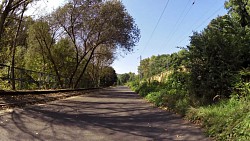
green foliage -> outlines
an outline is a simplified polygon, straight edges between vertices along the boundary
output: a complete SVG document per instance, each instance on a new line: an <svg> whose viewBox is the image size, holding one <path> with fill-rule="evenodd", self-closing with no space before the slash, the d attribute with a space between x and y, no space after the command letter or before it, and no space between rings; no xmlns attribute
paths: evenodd
<svg viewBox="0 0 250 141"><path fill-rule="evenodd" d="M138 76L135 75L135 73L129 72L130 73L118 74L118 83L117 81L118 85L124 85L128 82L132 82L138 80Z"/></svg>
<svg viewBox="0 0 250 141"><path fill-rule="evenodd" d="M54 70L52 69L52 65L51 60L50 62L52 56L48 54L48 50L49 52L52 48L53 47L51 43L52 43L52 37L49 32L50 30L50 28L47 22L43 21L37 21L30 25L30 26L28 30L28 37L27 41L28 47L24 56L25 66L26 69L28 69L36 71L46 72L50 72L55 74Z"/></svg>
<svg viewBox="0 0 250 141"><path fill-rule="evenodd" d="M47 15L35 20L30 17L25 17L19 20L20 16L24 8L34 0L15 0L0 2L0 10L3 12L0 16L0 63L9 65L11 61L10 57L13 43L19 23L22 21L20 30L18 34L19 35L15 42L16 54L16 58L15 67L18 67L44 73L49 73L54 75L57 82L61 88L93 86L97 87L101 85L106 86L112 85L116 79L114 71L107 70L115 58L116 48L129 53L140 39L140 31L135 23L133 18L127 11L123 4L119 1L112 0L110 1L97 1L93 0L89 1L81 0L64 2L65 4ZM33 81L24 88L35 88L37 82L40 77L37 75L25 74L26 77ZM14 76L21 76L22 73L16 71ZM17 83L17 85L22 87L24 84ZM11 7L14 1L16 7ZM0 83L5 84L1 79Z"/></svg>
<svg viewBox="0 0 250 141"><path fill-rule="evenodd" d="M172 55L166 54L156 56L152 56L152 57L141 60L140 65L138 68L138 71L143 78L148 78L158 74L162 72L167 71L174 69L176 70L183 66L186 66L188 61L187 54L188 53L187 50L180 50L179 52L171 54Z"/></svg>
<svg viewBox="0 0 250 141"><path fill-rule="evenodd" d="M242 82L239 83L238 82L234 88L235 88L235 89L233 93L231 94L234 96L238 96L240 98L248 98L246 97L250 96L250 82L246 83Z"/></svg>
<svg viewBox="0 0 250 141"><path fill-rule="evenodd" d="M117 76L115 70L111 67L105 67L103 70L103 72L100 78L100 86L105 87L109 86L113 86L117 81Z"/></svg>
<svg viewBox="0 0 250 141"><path fill-rule="evenodd" d="M130 77L128 73L124 73L126 74L119 74L118 77L118 82L119 80L118 84L120 85L123 85L128 82Z"/></svg>
<svg viewBox="0 0 250 141"><path fill-rule="evenodd" d="M83 0L79 1L71 1L67 3L62 7L60 7L51 14L51 23L53 23L52 27L59 27L59 33L62 29L64 32L55 34L55 35L60 34L69 38L74 46L75 50L75 59L74 69L70 76L70 83L74 83L72 87L77 87L81 78L85 74L89 64L92 62L95 66L99 66L91 60L96 58L95 56L100 54L104 52L96 52L101 48L109 48L111 54L115 54L115 49L120 49L129 52L133 50L133 48L140 38L140 31L134 21L133 17L129 15L124 6L120 1L86 1ZM109 54L109 56L115 57L113 56ZM93 78L93 75L89 78ZM79 75L77 74L79 71ZM76 79L76 81L72 80Z"/></svg>
<svg viewBox="0 0 250 141"><path fill-rule="evenodd" d="M145 81L143 82L142 82L136 90L137 93L139 93L139 95L143 97L147 96L150 92L155 92L159 91L160 87L159 82L155 81L154 81L150 83L149 83Z"/></svg>
<svg viewBox="0 0 250 141"><path fill-rule="evenodd" d="M51 50L53 56L59 70L60 70L60 74L65 77L70 75L72 73L74 66L74 62L75 60L73 56L74 56L74 48L72 44L68 38L63 38L57 42L53 47ZM62 58L64 59L61 59Z"/></svg>
<svg viewBox="0 0 250 141"><path fill-rule="evenodd" d="M247 68L246 68L240 71L239 74L241 77L242 81L246 82L250 82L250 67L249 67Z"/></svg>
<svg viewBox="0 0 250 141"><path fill-rule="evenodd" d="M230 0L226 2L225 1L225 6L229 11L230 14L240 23L242 27L244 27L248 25L249 27L250 23L250 1L248 0Z"/></svg>
<svg viewBox="0 0 250 141"><path fill-rule="evenodd" d="M249 95L243 98L238 99L240 98L237 96L233 96L229 100L220 102L220 103L210 106L203 107L197 108L190 108L187 114L187 118L193 121L200 123L207 129L207 133L212 136L213 136L218 140L240 140L244 141L246 140L250 140L250 104L249 106L250 98L250 93ZM249 84L246 84L247 88L244 90L249 89L245 92L249 92L250 89Z"/></svg>
<svg viewBox="0 0 250 141"><path fill-rule="evenodd" d="M127 86L131 87L129 88L136 92L138 92L138 90L140 83L139 79L135 79L135 80L127 82Z"/></svg>
<svg viewBox="0 0 250 141"><path fill-rule="evenodd" d="M191 104L190 102L191 102L190 98L188 96L188 84L189 74L184 72L178 72L176 71L168 77L167 81L164 83L160 83L156 81L150 82L150 83L146 81L138 83L139 82L130 82L129 84L130 88L131 88L141 96L145 97L148 100L153 103L157 106L163 106L175 111L183 115L184 115L186 111Z"/></svg>
<svg viewBox="0 0 250 141"><path fill-rule="evenodd" d="M195 33L191 38L191 43L189 47L188 46L190 62L189 65L191 77L191 87L192 93L195 97L199 99L203 99L204 104L208 103L212 103L213 98L217 95L220 95L225 97L229 97L231 93L230 89L233 87L236 82L238 71L245 65L242 65L250 60L245 56L250 56L250 49L246 42L248 42L250 38L246 35L242 34L244 29L240 27L238 23L233 20L230 16L227 15L214 19L204 31L200 33Z"/></svg>
<svg viewBox="0 0 250 141"><path fill-rule="evenodd" d="M165 88L166 94L163 100L164 100L165 106L183 115L184 115L187 109L191 104L191 100L190 100L188 88L189 86L188 82L189 80L189 74L185 72L175 72L171 75L170 75L165 84Z"/></svg>
<svg viewBox="0 0 250 141"><path fill-rule="evenodd" d="M147 94L149 95L146 95L146 99L151 102L155 104L153 105L159 106L157 107L162 106L164 105L163 100L163 96L164 96L166 92L163 90L158 91L160 92L151 92Z"/></svg>
<svg viewBox="0 0 250 141"><path fill-rule="evenodd" d="M0 89L9 90L10 90L11 86L9 81L0 81Z"/></svg>

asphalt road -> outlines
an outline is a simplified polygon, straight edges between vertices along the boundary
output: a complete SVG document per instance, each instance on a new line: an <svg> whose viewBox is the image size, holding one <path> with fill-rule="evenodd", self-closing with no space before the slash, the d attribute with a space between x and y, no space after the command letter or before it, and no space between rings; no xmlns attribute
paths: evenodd
<svg viewBox="0 0 250 141"><path fill-rule="evenodd" d="M100 90L87 95L82 95L48 103L46 104L35 105L23 108L16 108L4 111L0 111L0 140L6 141L11 140L22 140L57 141L55 140L61 141L65 140L70 141L146 141L191 140L210 140L209 138L205 137L201 129L187 121L183 120L180 116L155 108L126 87L119 87Z"/></svg>

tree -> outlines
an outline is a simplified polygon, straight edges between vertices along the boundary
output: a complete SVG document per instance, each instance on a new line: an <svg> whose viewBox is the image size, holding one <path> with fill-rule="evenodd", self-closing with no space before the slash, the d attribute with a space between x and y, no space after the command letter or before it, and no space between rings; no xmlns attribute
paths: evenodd
<svg viewBox="0 0 250 141"><path fill-rule="evenodd" d="M13 40L14 40L12 46L11 45L12 51L11 67L11 76L12 80L11 81L12 85L12 89L14 90L16 89L15 86L15 74L14 70L15 64L16 46L17 46L18 38L21 28L23 19L24 13L26 10L28 3L29 5L29 0L28 2L24 2L22 5L22 8L19 21L18 22L17 29L15 33L15 36ZM1 27L0 29L1 31Z"/></svg>
<svg viewBox="0 0 250 141"><path fill-rule="evenodd" d="M148 58L141 60L140 65L138 68L138 72L139 72L142 78L148 78L150 75L150 66L149 62L150 64L150 59Z"/></svg>
<svg viewBox="0 0 250 141"><path fill-rule="evenodd" d="M167 54L160 55L156 56L152 56L149 58L144 59L140 62L140 66L138 68L138 72L140 72L142 78L148 78L155 75L159 74L162 72L171 70L175 69L176 70L183 67L183 66L187 66L187 61L188 59L186 55L187 54L187 50L180 50L180 51L176 53L172 53L171 55Z"/></svg>
<svg viewBox="0 0 250 141"><path fill-rule="evenodd" d="M103 72L103 69L106 67L110 66L113 62L115 58L114 53L115 53L114 48L110 47L99 47L95 52L87 70L86 69L86 74L88 74L93 82L95 87L99 87L100 85L100 78Z"/></svg>
<svg viewBox="0 0 250 141"><path fill-rule="evenodd" d="M230 89L233 85L235 81L235 76L238 70L240 70L242 65L245 60L245 56L246 54L250 55L248 49L247 53L242 51L247 49L246 42L249 41L249 36L248 39L242 33L243 29L239 24L239 23L234 21L234 19L227 15L226 15L213 20L203 32L199 33L195 32L191 38L190 46L188 46L189 51L191 78L191 83L192 87L191 90L196 97L204 99L207 102L212 102L213 97L219 95L228 97L231 94Z"/></svg>
<svg viewBox="0 0 250 141"><path fill-rule="evenodd" d="M60 69L60 75L66 78L66 76L69 76L73 70L74 64L74 48L72 43L69 38L61 38L51 49L52 54L54 59L57 65L59 71Z"/></svg>
<svg viewBox="0 0 250 141"><path fill-rule="evenodd" d="M41 55L42 53L43 58L44 66L46 62L45 59L49 60L54 71L57 77L58 82L61 88L62 86L63 88L63 83L61 79L62 77L62 75L60 71L58 66L59 64L57 63L55 58L56 58L52 51L53 48L55 44L55 38L57 29L52 26L49 26L49 23L45 21L41 20L40 20L36 22L30 27L29 34L29 40L31 43L35 41L38 45L40 49L39 48Z"/></svg>
<svg viewBox="0 0 250 141"><path fill-rule="evenodd" d="M24 13L27 9L28 5L34 1L32 0L5 0L1 2L0 6L0 10L1 14L0 15L0 43L1 49L0 47L0 52L6 52L8 46L10 46L10 53L12 57L11 58L11 76L12 80L11 81L12 85L12 89L15 90L15 71L14 73L15 62L16 48L19 44L19 35L22 29L21 30L24 14ZM0 58L5 57L5 56L0 55ZM9 38L12 36L14 38Z"/></svg>
<svg viewBox="0 0 250 141"><path fill-rule="evenodd" d="M100 86L106 87L114 85L117 81L117 76L115 70L111 67L104 67L104 68L101 75L100 80Z"/></svg>
<svg viewBox="0 0 250 141"><path fill-rule="evenodd" d="M225 2L225 7L229 10L229 14L230 12L234 17L235 18L238 20L242 27L244 27L248 25L249 27L250 25L250 1L248 0L230 0L227 2Z"/></svg>
<svg viewBox="0 0 250 141"><path fill-rule="evenodd" d="M118 75L118 80L119 78L120 84L122 84L123 85L129 81L130 77L131 76L127 73L122 74Z"/></svg>
<svg viewBox="0 0 250 141"><path fill-rule="evenodd" d="M0 5L0 13L1 11L0 20L0 41L2 40L2 36L5 31L5 27L8 26L9 22L9 20L13 20L10 17L11 13L13 15L14 13L18 13L19 10L22 11L22 7L21 9L18 9L24 5L26 5L27 8L27 5L33 2L35 0L3 0L1 4Z"/></svg>
<svg viewBox="0 0 250 141"><path fill-rule="evenodd" d="M69 37L74 45L75 51L75 63L74 70L70 76L70 82L71 86L77 87L79 82L86 70L88 65L94 54L97 48L102 47L114 47L121 48L127 51L131 51L136 42L138 42L139 38L139 30L134 22L133 18L129 15L120 1L106 1L102 2L97 0L83 1L85 0L72 0L64 6L57 9L52 15L54 23L61 27L64 34ZM80 65L84 64L81 62L85 62L83 67L79 71ZM80 72L80 75L76 77L77 72ZM73 79L76 78L76 82L73 84Z"/></svg>
<svg viewBox="0 0 250 141"><path fill-rule="evenodd" d="M18 66L37 71L55 74L60 87L67 87L75 88L83 85L81 83L85 80L93 80L95 86L99 86L101 77L104 78L103 74L107 69L115 58L116 50L128 52L132 51L135 45L139 40L140 36L140 32L134 21L120 1L112 0L108 1L94 0L71 0L51 13L36 20L24 16L24 12L28 9L27 5L37 0L4 0L0 7L1 12L6 14L1 14L0 20L0 28L2 24L1 38L0 41L1 45L0 54L0 63L12 64L12 77L14 81L15 77L14 67ZM15 82L13 81L13 86L15 86ZM67 86L64 83L67 82Z"/></svg>

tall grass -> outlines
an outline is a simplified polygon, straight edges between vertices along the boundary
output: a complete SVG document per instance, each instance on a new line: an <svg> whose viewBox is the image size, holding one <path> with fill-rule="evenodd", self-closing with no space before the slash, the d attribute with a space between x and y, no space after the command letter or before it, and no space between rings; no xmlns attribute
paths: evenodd
<svg viewBox="0 0 250 141"><path fill-rule="evenodd" d="M229 100L220 102L220 103L215 105L204 107L194 108L190 108L188 112L187 113L187 118L191 120L196 122L200 122L207 130L207 133L211 136L215 137L218 140L239 140L246 141L250 140L250 106L249 101L250 103L250 98L249 96L248 100L244 99L240 99L233 97Z"/></svg>

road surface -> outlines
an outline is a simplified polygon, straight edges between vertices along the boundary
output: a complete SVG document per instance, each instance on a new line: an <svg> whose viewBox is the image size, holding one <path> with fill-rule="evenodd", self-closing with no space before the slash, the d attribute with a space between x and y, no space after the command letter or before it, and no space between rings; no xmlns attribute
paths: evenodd
<svg viewBox="0 0 250 141"><path fill-rule="evenodd" d="M118 87L116 88L108 88L97 91L90 94L77 96L61 100L50 102L46 104L39 104L23 108L16 108L5 111L0 111L0 140L8 141L9 140L19 140L56 141L61 141L65 140L70 141L153 141L186 140L210 140L209 138L205 137L201 129L183 119L177 115L155 108L126 87Z"/></svg>

